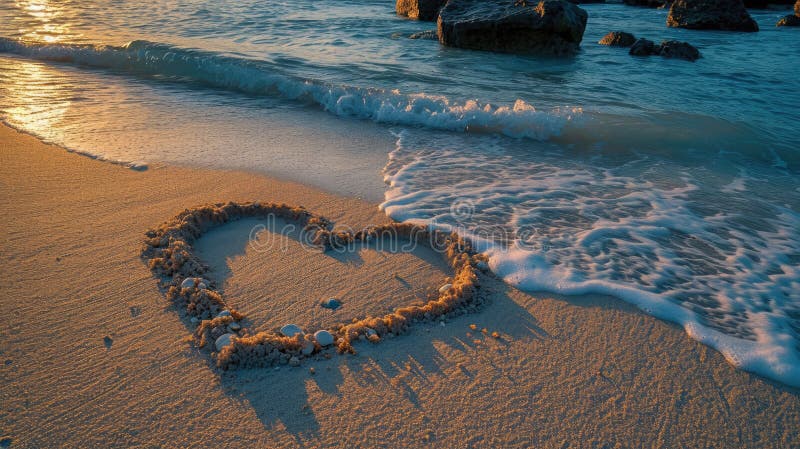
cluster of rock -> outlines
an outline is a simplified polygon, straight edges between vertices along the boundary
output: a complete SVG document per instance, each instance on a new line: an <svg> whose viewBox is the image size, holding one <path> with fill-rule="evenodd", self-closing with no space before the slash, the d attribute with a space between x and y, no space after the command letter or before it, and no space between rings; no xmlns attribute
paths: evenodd
<svg viewBox="0 0 800 449"><path fill-rule="evenodd" d="M652 41L644 38L636 39L634 35L626 32L618 31L607 33L599 42L598 44L626 48L630 47L629 54L636 56L647 56L656 55L668 58L676 58L694 61L700 58L700 52L693 46L685 42L671 40L662 42L659 46Z"/></svg>
<svg viewBox="0 0 800 449"><path fill-rule="evenodd" d="M578 51L589 15L576 4L605 2L605 0L472 0L396 0L396 13L412 19L437 22L437 30L413 33L411 39L438 39L441 44L452 47L499 52L568 55ZM719 30L753 32L758 31L758 25L747 12L746 7L766 7L771 4L788 4L793 0L622 0L627 5L668 9L667 26L701 30ZM652 46L652 50L668 57L679 57L694 60L699 53L687 44L670 41L660 46ZM777 26L800 26L799 6L795 5L795 14L783 17ZM645 54L651 49L644 40L637 48L637 54Z"/></svg>
<svg viewBox="0 0 800 449"><path fill-rule="evenodd" d="M672 3L667 20L667 26L701 30L717 30L734 31L755 32L759 29L757 24L748 13L742 0L676 0Z"/></svg>
<svg viewBox="0 0 800 449"><path fill-rule="evenodd" d="M479 294L478 272L486 268L485 257L476 253L469 242L454 233L432 230L425 226L403 223L395 223L367 228L357 232L334 232L330 220L299 207L269 203L220 203L186 210L157 228L147 232L142 251L143 257L166 291L167 298L177 305L196 327L194 337L198 347L205 348L213 341L212 357L220 369L267 366L279 364L299 365L301 360L321 351L327 346L336 346L339 352L354 352L352 342L365 339L377 344L384 336L404 333L412 323L459 315L477 309L484 300ZM209 229L238 219L250 217L266 218L271 216L294 221L311 233L310 240L325 250L358 241L365 241L381 238L400 238L429 246L443 255L456 273L439 292L430 296L426 304L401 307L382 317L370 317L349 323L341 323L308 335L297 325L286 325L279 330L254 333L242 324L246 316L227 306L223 297L205 277L209 269L193 253L192 243ZM320 304L333 310L341 304L332 298Z"/></svg>
<svg viewBox="0 0 800 449"><path fill-rule="evenodd" d="M794 6L794 14L787 15L782 18L777 22L776 26L788 26L795 27L800 26L800 0L797 0Z"/></svg>

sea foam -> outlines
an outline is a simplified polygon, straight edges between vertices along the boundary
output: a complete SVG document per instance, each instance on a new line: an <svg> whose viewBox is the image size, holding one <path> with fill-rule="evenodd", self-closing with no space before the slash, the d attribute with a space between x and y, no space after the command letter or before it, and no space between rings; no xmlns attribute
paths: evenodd
<svg viewBox="0 0 800 449"><path fill-rule="evenodd" d="M768 184L745 172L733 171L730 177L715 177L702 167L684 167L647 155L621 161L572 153L545 143L534 144L487 136L467 139L434 136L418 131L402 131L384 173L389 185L382 208L393 219L427 224L468 236L489 259L491 269L506 281L529 292L544 291L570 295L599 294L615 296L633 304L649 314L680 324L691 337L720 351L732 365L795 386L800 386L800 217L780 192L793 191L798 181L793 176L773 177Z"/></svg>

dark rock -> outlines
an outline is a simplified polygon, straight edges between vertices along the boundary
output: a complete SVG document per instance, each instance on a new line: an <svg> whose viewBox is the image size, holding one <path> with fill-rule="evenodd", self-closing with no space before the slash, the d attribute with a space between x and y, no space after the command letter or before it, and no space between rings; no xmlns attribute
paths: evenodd
<svg viewBox="0 0 800 449"><path fill-rule="evenodd" d="M631 47L636 41L635 36L629 33L620 31L615 31L607 34L597 43L604 45L622 47Z"/></svg>
<svg viewBox="0 0 800 449"><path fill-rule="evenodd" d="M438 40L437 30L427 30L429 31L424 31L411 34L409 37L411 39L427 39Z"/></svg>
<svg viewBox="0 0 800 449"><path fill-rule="evenodd" d="M793 2L793 0L744 0L744 4L746 8L761 9L766 9L770 8L770 5L791 5Z"/></svg>
<svg viewBox="0 0 800 449"><path fill-rule="evenodd" d="M777 22L776 26L784 26L795 27L800 26L800 18L796 15L786 15Z"/></svg>
<svg viewBox="0 0 800 449"><path fill-rule="evenodd" d="M113 340L110 336L106 335L105 337L104 335L103 341L106 348L109 349L111 348L113 344Z"/></svg>
<svg viewBox="0 0 800 449"><path fill-rule="evenodd" d="M396 0L396 12L398 15L405 16L409 18L424 21L433 21L437 20L439 11L445 4L448 0Z"/></svg>
<svg viewBox="0 0 800 449"><path fill-rule="evenodd" d="M684 59L690 61L694 61L700 58L700 52L695 47L688 43L673 40L671 41L663 41L660 46L656 48L656 53L662 57Z"/></svg>
<svg viewBox="0 0 800 449"><path fill-rule="evenodd" d="M439 40L444 45L469 49L518 53L532 53L562 55L575 53L579 48L588 18L586 11L571 3L561 0L544 0L537 3L528 3L523 0L450 0L441 11L437 24Z"/></svg>
<svg viewBox="0 0 800 449"><path fill-rule="evenodd" d="M668 7L672 1L662 0L623 0L623 3L629 6L656 8Z"/></svg>
<svg viewBox="0 0 800 449"><path fill-rule="evenodd" d="M753 32L758 31L758 25L750 16L741 0L676 0L672 5L667 20L667 26L701 30L720 30Z"/></svg>
<svg viewBox="0 0 800 449"><path fill-rule="evenodd" d="M656 54L656 47L654 42L650 40L643 38L639 38L632 46L629 52L629 54L636 56L648 56Z"/></svg>

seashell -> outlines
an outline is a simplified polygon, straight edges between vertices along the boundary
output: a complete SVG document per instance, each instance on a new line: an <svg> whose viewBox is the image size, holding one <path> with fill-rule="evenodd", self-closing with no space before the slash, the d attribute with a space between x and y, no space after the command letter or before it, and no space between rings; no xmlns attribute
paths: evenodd
<svg viewBox="0 0 800 449"><path fill-rule="evenodd" d="M449 283L448 283L439 288L439 290L438 290L440 294L444 293L451 289L453 285Z"/></svg>
<svg viewBox="0 0 800 449"><path fill-rule="evenodd" d="M334 342L334 338L332 334L326 330L318 330L314 335L315 339L320 346L324 347L332 345Z"/></svg>
<svg viewBox="0 0 800 449"><path fill-rule="evenodd" d="M183 280L180 286L182 288L193 288L195 285L195 279L190 277Z"/></svg>
<svg viewBox="0 0 800 449"><path fill-rule="evenodd" d="M292 337L298 334L303 334L303 332L301 328L295 324L287 324L280 329L280 333L287 337Z"/></svg>
<svg viewBox="0 0 800 449"><path fill-rule="evenodd" d="M224 347L229 345L230 343L231 345L231 338L235 336L234 334L230 333L226 333L218 337L215 341L215 346L217 351L221 351Z"/></svg>

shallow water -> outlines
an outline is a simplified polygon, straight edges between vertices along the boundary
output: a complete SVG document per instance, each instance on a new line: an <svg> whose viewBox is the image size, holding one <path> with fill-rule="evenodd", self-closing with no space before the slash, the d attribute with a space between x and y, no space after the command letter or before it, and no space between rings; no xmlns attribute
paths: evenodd
<svg viewBox="0 0 800 449"><path fill-rule="evenodd" d="M666 28L666 11L608 5L584 5L590 17L580 54L563 59L483 53L442 48L436 41L407 39L409 35L435 26L396 18L391 1L283 2L216 1L149 2L147 9L138 2L121 0L113 2L0 1L0 112L7 123L51 141L108 159L145 164L156 162L254 170L377 201L391 217L457 228L480 242L496 272L520 288L576 294L594 292L616 295L655 315L682 324L692 336L721 350L733 364L790 384L800 385L800 150L796 136L800 93L794 85L800 61L800 32L773 25L786 11L752 11L762 30L758 33L703 32ZM618 28L652 40L677 39L695 43L704 57L695 63L658 58L633 58L625 50L595 45L604 33Z"/></svg>

